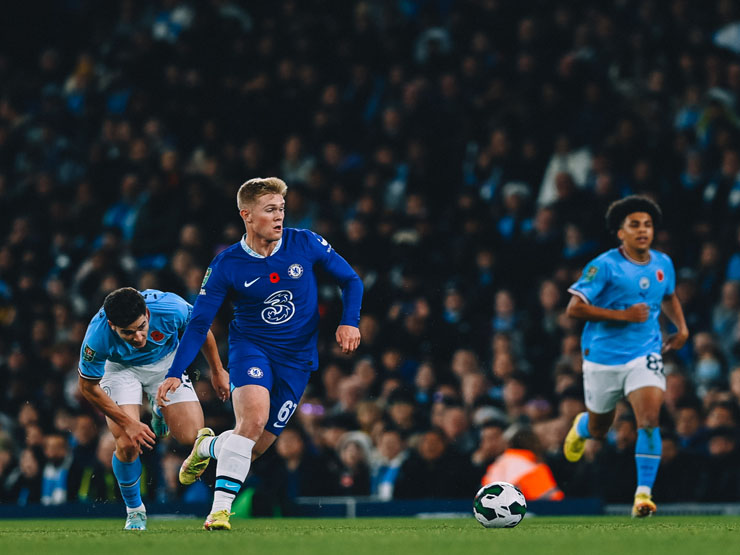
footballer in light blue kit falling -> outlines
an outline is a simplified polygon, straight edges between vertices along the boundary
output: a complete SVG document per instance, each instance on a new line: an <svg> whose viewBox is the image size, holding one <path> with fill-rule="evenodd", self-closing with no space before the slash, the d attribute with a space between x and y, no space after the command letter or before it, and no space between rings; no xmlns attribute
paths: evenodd
<svg viewBox="0 0 740 555"><path fill-rule="evenodd" d="M611 321L586 321L580 344L584 359L606 365L624 364L639 356L660 353L662 348L662 336L658 319L661 311L661 305L665 297L675 292L675 271L671 260L666 254L651 250L649 262L640 263L628 258L623 248L619 247L605 252L586 265L581 278L569 288L569 292L580 297L588 304L611 309L622 310L638 303L647 303L650 314L645 322L628 324Z"/></svg>
<svg viewBox="0 0 740 555"><path fill-rule="evenodd" d="M141 348L136 348L124 340L111 328L103 308L93 317L89 325L83 342L80 357L79 372L83 378L101 379L104 375L106 361L133 366L141 366L155 363L176 350L179 343L179 335L186 329L193 307L176 294L150 289L141 292L150 314L149 323L149 333L146 344Z"/></svg>
<svg viewBox="0 0 740 555"><path fill-rule="evenodd" d="M140 292L130 287L123 287L107 295L103 306L90 322L81 348L79 364L79 387L83 396L106 416L108 426L116 441L116 449L112 459L112 467L127 509L127 518L124 530L146 530L146 509L141 499L140 484L142 470L139 449L152 447L156 437L170 435L179 443L190 444L203 424L203 416L197 396L187 376L182 374L183 387L162 407L152 406L152 430L140 420L143 393L154 399L175 355L180 335L186 329L193 307L177 295L151 289ZM229 393L215 339L210 331L203 350L221 398ZM178 425L170 431L168 421L177 421Z"/></svg>

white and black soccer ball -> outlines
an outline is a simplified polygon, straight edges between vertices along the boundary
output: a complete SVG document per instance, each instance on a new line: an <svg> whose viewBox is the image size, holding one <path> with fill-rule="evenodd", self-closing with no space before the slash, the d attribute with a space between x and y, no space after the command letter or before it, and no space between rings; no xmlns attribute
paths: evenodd
<svg viewBox="0 0 740 555"><path fill-rule="evenodd" d="M493 482L481 488L474 497L473 512L474 516L485 528L512 528L520 523L527 511L526 499L520 490L515 486L506 482Z"/></svg>

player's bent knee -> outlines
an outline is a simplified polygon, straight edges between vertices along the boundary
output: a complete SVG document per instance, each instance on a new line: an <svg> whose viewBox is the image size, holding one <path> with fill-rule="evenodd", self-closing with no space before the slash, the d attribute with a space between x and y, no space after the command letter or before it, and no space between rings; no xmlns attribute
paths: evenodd
<svg viewBox="0 0 740 555"><path fill-rule="evenodd" d="M136 459L140 450L136 443L127 438L118 438L116 442L116 451L119 457L122 462L130 462Z"/></svg>
<svg viewBox="0 0 740 555"><path fill-rule="evenodd" d="M266 420L260 419L251 419L253 420L237 422L234 431L236 434L247 437L256 441L263 433L266 424Z"/></svg>

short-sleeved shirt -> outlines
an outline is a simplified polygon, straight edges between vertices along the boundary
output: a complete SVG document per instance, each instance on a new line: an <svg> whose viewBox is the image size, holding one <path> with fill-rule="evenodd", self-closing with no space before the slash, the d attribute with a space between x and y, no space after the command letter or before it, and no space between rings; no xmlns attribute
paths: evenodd
<svg viewBox="0 0 740 555"><path fill-rule="evenodd" d="M93 317L87 329L80 353L79 372L85 379L101 379L105 371L105 362L109 361L129 366L140 366L154 363L174 351L178 346L180 334L184 331L190 319L192 306L176 294L150 289L141 292L150 313L149 330L146 345L139 349L134 347L122 339L108 324L108 319L103 308Z"/></svg>
<svg viewBox="0 0 740 555"><path fill-rule="evenodd" d="M637 303L646 303L650 309L648 319L641 323L609 321L587 321L582 334L581 345L584 359L601 364L610 365L623 364L643 355L661 352L662 338L658 319L661 311L661 304L665 297L674 293L675 285L675 271L670 256L651 249L649 261L643 264L628 258L620 248L614 248L602 254L587 264L579 280L568 289L570 293L578 296L585 302L598 307L617 310L623 310Z"/></svg>

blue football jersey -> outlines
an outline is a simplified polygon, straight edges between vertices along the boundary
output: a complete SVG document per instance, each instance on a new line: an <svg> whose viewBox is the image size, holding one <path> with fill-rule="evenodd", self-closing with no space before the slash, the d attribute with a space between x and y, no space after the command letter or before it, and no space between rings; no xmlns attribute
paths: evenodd
<svg viewBox="0 0 740 555"><path fill-rule="evenodd" d="M167 377L179 376L196 355L218 310L228 295L234 305L234 318L229 329L230 360L236 360L243 355L243 345L256 345L267 355L286 364L315 370L318 365L317 340L319 316L315 267L319 265L335 278L342 288L344 311L340 324L358 326L363 287L360 278L343 258L320 236L309 230L286 228L281 239L269 257L261 256L247 246L245 238L226 249L214 258L205 275L200 293L194 305L192 317Z"/></svg>
<svg viewBox="0 0 740 555"><path fill-rule="evenodd" d="M135 366L153 364L172 352L178 347L180 333L185 330L190 318L192 306L176 294L150 289L141 292L150 313L149 330L146 345L138 350L125 341L109 326L107 317L103 308L93 317L87 329L80 353L79 372L84 378L99 379L104 375L106 360L126 365Z"/></svg>
<svg viewBox="0 0 740 555"><path fill-rule="evenodd" d="M675 285L675 272L671 259L666 254L651 250L648 263L641 264L625 256L619 247L603 253L586 265L580 279L569 288L569 292L580 297L585 302L602 308L622 310L638 303L646 303L649 307L649 316L645 322L637 323L610 321L587 321L582 334L581 345L584 359L600 364L611 365L623 364L638 357L653 353L661 353L662 339L658 318L661 311L661 304L665 297L674 293Z"/></svg>

